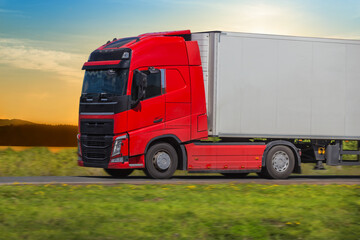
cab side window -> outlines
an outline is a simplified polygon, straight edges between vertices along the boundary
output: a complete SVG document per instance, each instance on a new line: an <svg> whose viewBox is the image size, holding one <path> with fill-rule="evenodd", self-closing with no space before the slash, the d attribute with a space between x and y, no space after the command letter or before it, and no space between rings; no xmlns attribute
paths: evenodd
<svg viewBox="0 0 360 240"><path fill-rule="evenodd" d="M146 99L161 95L162 94L161 77L161 71L157 71L156 73L152 73L148 70L144 70L146 71L140 71L147 75L147 86L146 90L145 99ZM138 89L139 87L135 81L133 81L132 85L131 96L132 100L136 100L138 96Z"/></svg>
<svg viewBox="0 0 360 240"><path fill-rule="evenodd" d="M149 73L148 77L147 78L147 87L146 92L145 99L161 95L161 73L160 71L156 73Z"/></svg>

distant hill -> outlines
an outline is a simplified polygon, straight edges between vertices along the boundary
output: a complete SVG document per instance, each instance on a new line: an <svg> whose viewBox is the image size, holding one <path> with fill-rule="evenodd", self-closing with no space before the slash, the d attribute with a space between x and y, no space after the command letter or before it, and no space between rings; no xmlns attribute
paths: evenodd
<svg viewBox="0 0 360 240"><path fill-rule="evenodd" d="M33 123L32 122L19 119L0 119L0 126L15 125L22 125L35 124Z"/></svg>
<svg viewBox="0 0 360 240"><path fill-rule="evenodd" d="M77 141L76 136L78 132L78 127L71 125L54 125L38 124L27 121L16 119L0 119L0 146L46 146L69 147L73 147L77 146Z"/></svg>

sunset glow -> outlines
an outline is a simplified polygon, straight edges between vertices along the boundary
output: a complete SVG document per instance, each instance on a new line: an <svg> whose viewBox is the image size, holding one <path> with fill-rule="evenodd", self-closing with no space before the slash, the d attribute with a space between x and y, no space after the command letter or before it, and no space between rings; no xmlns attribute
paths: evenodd
<svg viewBox="0 0 360 240"><path fill-rule="evenodd" d="M214 1L162 0L148 1L142 0L126 1L118 0L90 1L81 0L77 1L61 0L52 1L38 0L31 1L19 0L1 0L0 5L0 118L17 118L40 123L63 124L77 124L79 100L83 76L82 65L92 51L110 39L137 35L147 32L188 29L194 32L214 30L320 37L360 39L360 0L316 0L312 1L296 0L289 1L281 0L268 1L262 0L234 0Z"/></svg>

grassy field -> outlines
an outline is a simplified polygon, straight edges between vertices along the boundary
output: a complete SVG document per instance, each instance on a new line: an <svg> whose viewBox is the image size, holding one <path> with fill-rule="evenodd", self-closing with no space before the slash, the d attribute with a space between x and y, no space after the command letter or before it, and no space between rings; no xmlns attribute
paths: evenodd
<svg viewBox="0 0 360 240"><path fill-rule="evenodd" d="M104 175L103 169L77 167L77 160L76 149L66 149L55 152L51 152L47 147L33 147L35 148L26 149L22 151L15 151L9 148L4 150L0 150L0 176L81 176Z"/></svg>
<svg viewBox="0 0 360 240"><path fill-rule="evenodd" d="M45 147L36 147L32 148L26 148L20 152L9 148L5 149L0 149L0 176L93 176L108 175L101 170L103 169L78 167L77 162L76 148L65 149L63 150L55 149L56 151L51 151ZM326 170L318 171L313 170L314 164L302 164L303 174L312 175L360 175L360 166L326 166ZM135 171L132 175L144 176L143 171ZM187 175L188 173L184 171L178 171L175 175ZM215 176L220 174L211 174Z"/></svg>
<svg viewBox="0 0 360 240"><path fill-rule="evenodd" d="M41 186L29 185L22 186L21 185L0 186L0 239L146 239L353 239L359 239L360 233L360 185L280 185L232 184L206 185L118 185L112 186L90 185L85 186L67 185L45 185ZM102 169L82 168L76 165L76 149L69 149L53 152L46 148L33 148L20 151L15 151L10 149L0 150L0 176L93 175L105 175ZM360 168L347 166L329 167L324 171L312 171L313 165L303 164L304 174L347 174L360 175ZM143 171L135 171L134 175L143 175ZM186 172L179 171L175 174L186 175Z"/></svg>
<svg viewBox="0 0 360 240"><path fill-rule="evenodd" d="M0 186L0 239L37 239L139 239L288 239L360 239L360 185L257 185L253 184L243 185L228 184L210 185L127 185L105 186L98 185L78 186L65 185L23 186Z"/></svg>

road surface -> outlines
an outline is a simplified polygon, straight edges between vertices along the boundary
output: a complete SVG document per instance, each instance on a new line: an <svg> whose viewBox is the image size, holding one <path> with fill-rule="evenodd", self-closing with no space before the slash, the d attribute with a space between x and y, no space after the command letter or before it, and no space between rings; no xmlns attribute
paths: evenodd
<svg viewBox="0 0 360 240"><path fill-rule="evenodd" d="M151 179L141 176L130 176L124 179L118 179L106 176L61 176L45 176L23 177L0 177L0 185L25 184L100 184L104 184L108 185L119 184L207 184L232 183L237 183L239 184L244 183L267 184L360 184L360 176L341 176L337 175L331 176L313 176L307 175L291 176L289 179L283 180L263 179L256 176L251 176L239 179L235 178L225 178L221 176L190 175L189 175L185 176L175 176L170 179L161 180L155 179Z"/></svg>

